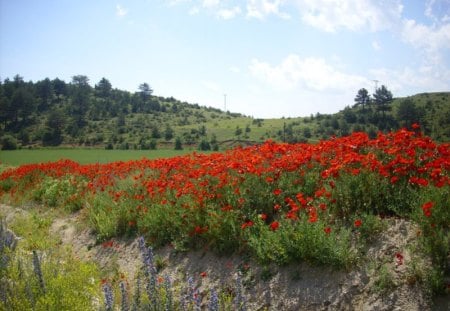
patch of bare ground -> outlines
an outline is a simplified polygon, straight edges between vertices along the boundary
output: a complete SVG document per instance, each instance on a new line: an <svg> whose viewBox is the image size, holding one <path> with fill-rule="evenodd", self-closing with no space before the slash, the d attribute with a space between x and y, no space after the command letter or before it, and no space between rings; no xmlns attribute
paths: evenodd
<svg viewBox="0 0 450 311"><path fill-rule="evenodd" d="M422 286L415 280L410 268L413 262L424 262L411 246L415 243L418 228L410 222L402 219L387 219L388 227L367 249L366 260L348 271L337 271L327 267L312 266L306 263L292 264L284 267L270 266L262 266L242 256L237 255L220 257L208 251L198 251L180 252L168 246L154 251L159 267L159 276L169 276L176 291L184 287L188 276L193 276L206 308L210 288L224 288L229 290L230 294L234 294L238 272L241 277L248 310L421 310L450 310L449 296L439 298L433 303L427 298ZM96 244L94 232L79 225L82 215L78 213L55 219L49 232L58 237L63 245L71 246L75 255L82 260L91 260L97 262L101 268L111 273L124 275L132 286L133 280L139 271L142 261L137 239L113 239L108 243ZM16 214L25 212L20 209L2 205L2 214L6 215L7 222L12 220Z"/></svg>

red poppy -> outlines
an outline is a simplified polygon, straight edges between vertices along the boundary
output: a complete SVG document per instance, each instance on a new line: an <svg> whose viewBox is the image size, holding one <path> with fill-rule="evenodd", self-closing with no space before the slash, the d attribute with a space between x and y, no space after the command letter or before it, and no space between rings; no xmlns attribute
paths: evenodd
<svg viewBox="0 0 450 311"><path fill-rule="evenodd" d="M274 190L273 193L273 194L277 196L281 194L282 192L282 190L278 188Z"/></svg>
<svg viewBox="0 0 450 311"><path fill-rule="evenodd" d="M360 219L358 219L354 221L354 226L358 228L359 227L362 225L362 220Z"/></svg>
<svg viewBox="0 0 450 311"><path fill-rule="evenodd" d="M203 279L204 278L207 276L207 272L201 272L200 275Z"/></svg>
<svg viewBox="0 0 450 311"><path fill-rule="evenodd" d="M275 221L270 224L270 228L272 231L276 231L279 227L279 222Z"/></svg>
<svg viewBox="0 0 450 311"><path fill-rule="evenodd" d="M401 253L396 253L395 256L396 261L396 265L399 266L403 264L404 257L403 256Z"/></svg>
<svg viewBox="0 0 450 311"><path fill-rule="evenodd" d="M324 230L324 231L328 236L331 232L333 230L329 227L325 227Z"/></svg>
<svg viewBox="0 0 450 311"><path fill-rule="evenodd" d="M253 226L254 223L250 220L247 221L241 225L241 229L247 229L245 228L249 227Z"/></svg>
<svg viewBox="0 0 450 311"><path fill-rule="evenodd" d="M434 205L435 204L431 201L427 202L422 205L422 209L424 214L424 216L428 217L432 217L430 216L432 215L431 210Z"/></svg>

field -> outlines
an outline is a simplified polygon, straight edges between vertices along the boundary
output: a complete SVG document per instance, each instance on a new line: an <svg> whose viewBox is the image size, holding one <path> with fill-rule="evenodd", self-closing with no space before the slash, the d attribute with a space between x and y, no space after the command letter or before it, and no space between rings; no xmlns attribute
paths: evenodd
<svg viewBox="0 0 450 311"><path fill-rule="evenodd" d="M68 160L24 165L3 171L0 176L0 196L10 204L21 205L33 203L70 215L78 214L79 220L95 234L95 245L113 249L117 239L126 237L137 238L144 261L142 278L147 282L146 298L134 300L134 305L157 309L162 305L183 311L182 302L173 300L172 293L180 293L180 288L171 288L178 281L156 274L169 264L153 256L153 250L169 247L174 255L194 251L210 252L218 256L240 256L259 264L262 279L270 279L273 268L304 263L337 271L358 271L370 276L359 281L367 294L386 300L391 291L409 297L405 303L422 295L428 299L448 291L450 240L450 145L437 143L426 137L414 125L414 131L405 129L371 138L366 133L354 133L347 137L333 138L314 144L286 144L270 142L245 148L240 147L220 153L182 155L170 158L146 159L112 162L92 157L83 164ZM191 306L211 306L221 292L221 303L231 309L243 309L245 303L241 296L241 288L245 283L248 291L255 282L245 265L240 267L236 288L204 289L200 300L191 295ZM119 287L124 301L130 301L132 294L124 290L118 270L100 282L106 297L105 307L110 309L112 290ZM48 298L43 285L46 277L52 279L51 273L42 277L34 258L36 296ZM13 303L34 304L27 296L25 284L12 282L5 286L12 292L23 292L21 300ZM392 236L399 236L387 250L381 249L373 254L374 245ZM49 253L49 245L36 243L31 249ZM18 275L12 264L6 277L13 279ZM200 270L202 279L214 273ZM310 306L307 301L298 302L297 306ZM259 301L253 301L253 306L262 307ZM37 220L38 227L46 224ZM246 277L241 284L240 276Z"/></svg>
<svg viewBox="0 0 450 311"><path fill-rule="evenodd" d="M93 149L21 149L23 150L3 151L0 152L0 163L9 166L18 166L24 164L57 161L61 159L69 159L82 164L95 163L105 163L119 161L137 160L143 158L151 159L172 157L186 154L192 152L192 149L176 150L171 149L149 150L115 150Z"/></svg>

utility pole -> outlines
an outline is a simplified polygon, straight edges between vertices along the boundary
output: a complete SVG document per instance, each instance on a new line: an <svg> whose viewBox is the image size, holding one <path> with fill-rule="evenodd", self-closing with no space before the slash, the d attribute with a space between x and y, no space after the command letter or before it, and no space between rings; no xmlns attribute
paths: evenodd
<svg viewBox="0 0 450 311"><path fill-rule="evenodd" d="M378 88L378 84L379 80L371 80L375 83L375 87L374 94L375 94Z"/></svg>
<svg viewBox="0 0 450 311"><path fill-rule="evenodd" d="M226 105L226 99L227 95L225 93L224 95L224 112L228 111L227 110Z"/></svg>

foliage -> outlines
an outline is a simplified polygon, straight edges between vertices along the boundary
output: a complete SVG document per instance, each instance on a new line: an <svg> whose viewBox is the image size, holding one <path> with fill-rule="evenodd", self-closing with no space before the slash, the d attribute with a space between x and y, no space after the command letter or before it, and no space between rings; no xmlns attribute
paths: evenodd
<svg viewBox="0 0 450 311"><path fill-rule="evenodd" d="M354 133L347 137L328 139L315 144L281 144L268 141L263 144L245 148L240 147L220 153L203 154L197 153L165 159L147 160L82 165L68 160L64 161L27 165L3 172L0 176L0 194L34 200L64 208L69 200L77 203L71 210L83 208L100 242L115 236L142 234L155 246L171 243L179 249L207 247L221 254L237 252L249 253L265 264L275 263L280 264L301 261L344 268L355 263L373 237L383 229L382 217L401 217L413 220L421 226L421 247L432 259L433 271L447 272L450 235L449 188L450 149L448 144L439 144L422 135L416 124L412 130L403 129L387 134L380 133L373 140L365 133ZM443 279L435 277L434 288L443 288Z"/></svg>
<svg viewBox="0 0 450 311"><path fill-rule="evenodd" d="M14 231L28 238L19 242L16 247L11 247L12 244L0 245L0 256L3 260L6 255L9 260L1 262L6 264L0 271L0 310L90 310L94 308L93 302L99 299L98 280L98 271L94 265L81 262L73 257L69 249L54 248L54 242L48 235L48 225L42 225L37 218L29 218L24 216L16 220L13 226ZM0 237L2 241L8 231L3 228L0 232ZM33 250L32 255L28 250Z"/></svg>
<svg viewBox="0 0 450 311"><path fill-rule="evenodd" d="M5 135L0 139L1 149L2 150L16 150L17 148L17 141L13 136L9 135Z"/></svg>
<svg viewBox="0 0 450 311"><path fill-rule="evenodd" d="M149 84L143 82L135 93L115 89L106 78L102 78L93 89L87 76L82 75L74 76L69 84L59 79L26 82L18 75L12 80L6 79L0 85L0 135L10 135L15 136L20 146L35 145L54 146L62 145L97 146L102 148L111 144L115 149L141 147L148 148L149 139L154 138L159 146L162 142L172 150L175 146L174 137L181 137L186 145L197 146L203 140L217 140L210 145L212 150L217 150L219 145L229 147L225 142L238 140L247 144L253 144L269 139L293 143L310 140L317 141L333 135L346 136L353 132L366 131L374 138L379 130L385 132L411 126L415 122L421 124L424 132L439 141L448 141L450 137L450 126L448 122L450 115L450 93L430 93L420 94L406 98L394 98L391 92L383 85L372 96L366 89L360 89L356 95L354 107L344 107L342 111L332 115L318 114L307 117L272 119L256 119L238 114L224 112L216 108L206 107L179 101L175 99L155 96Z"/></svg>

